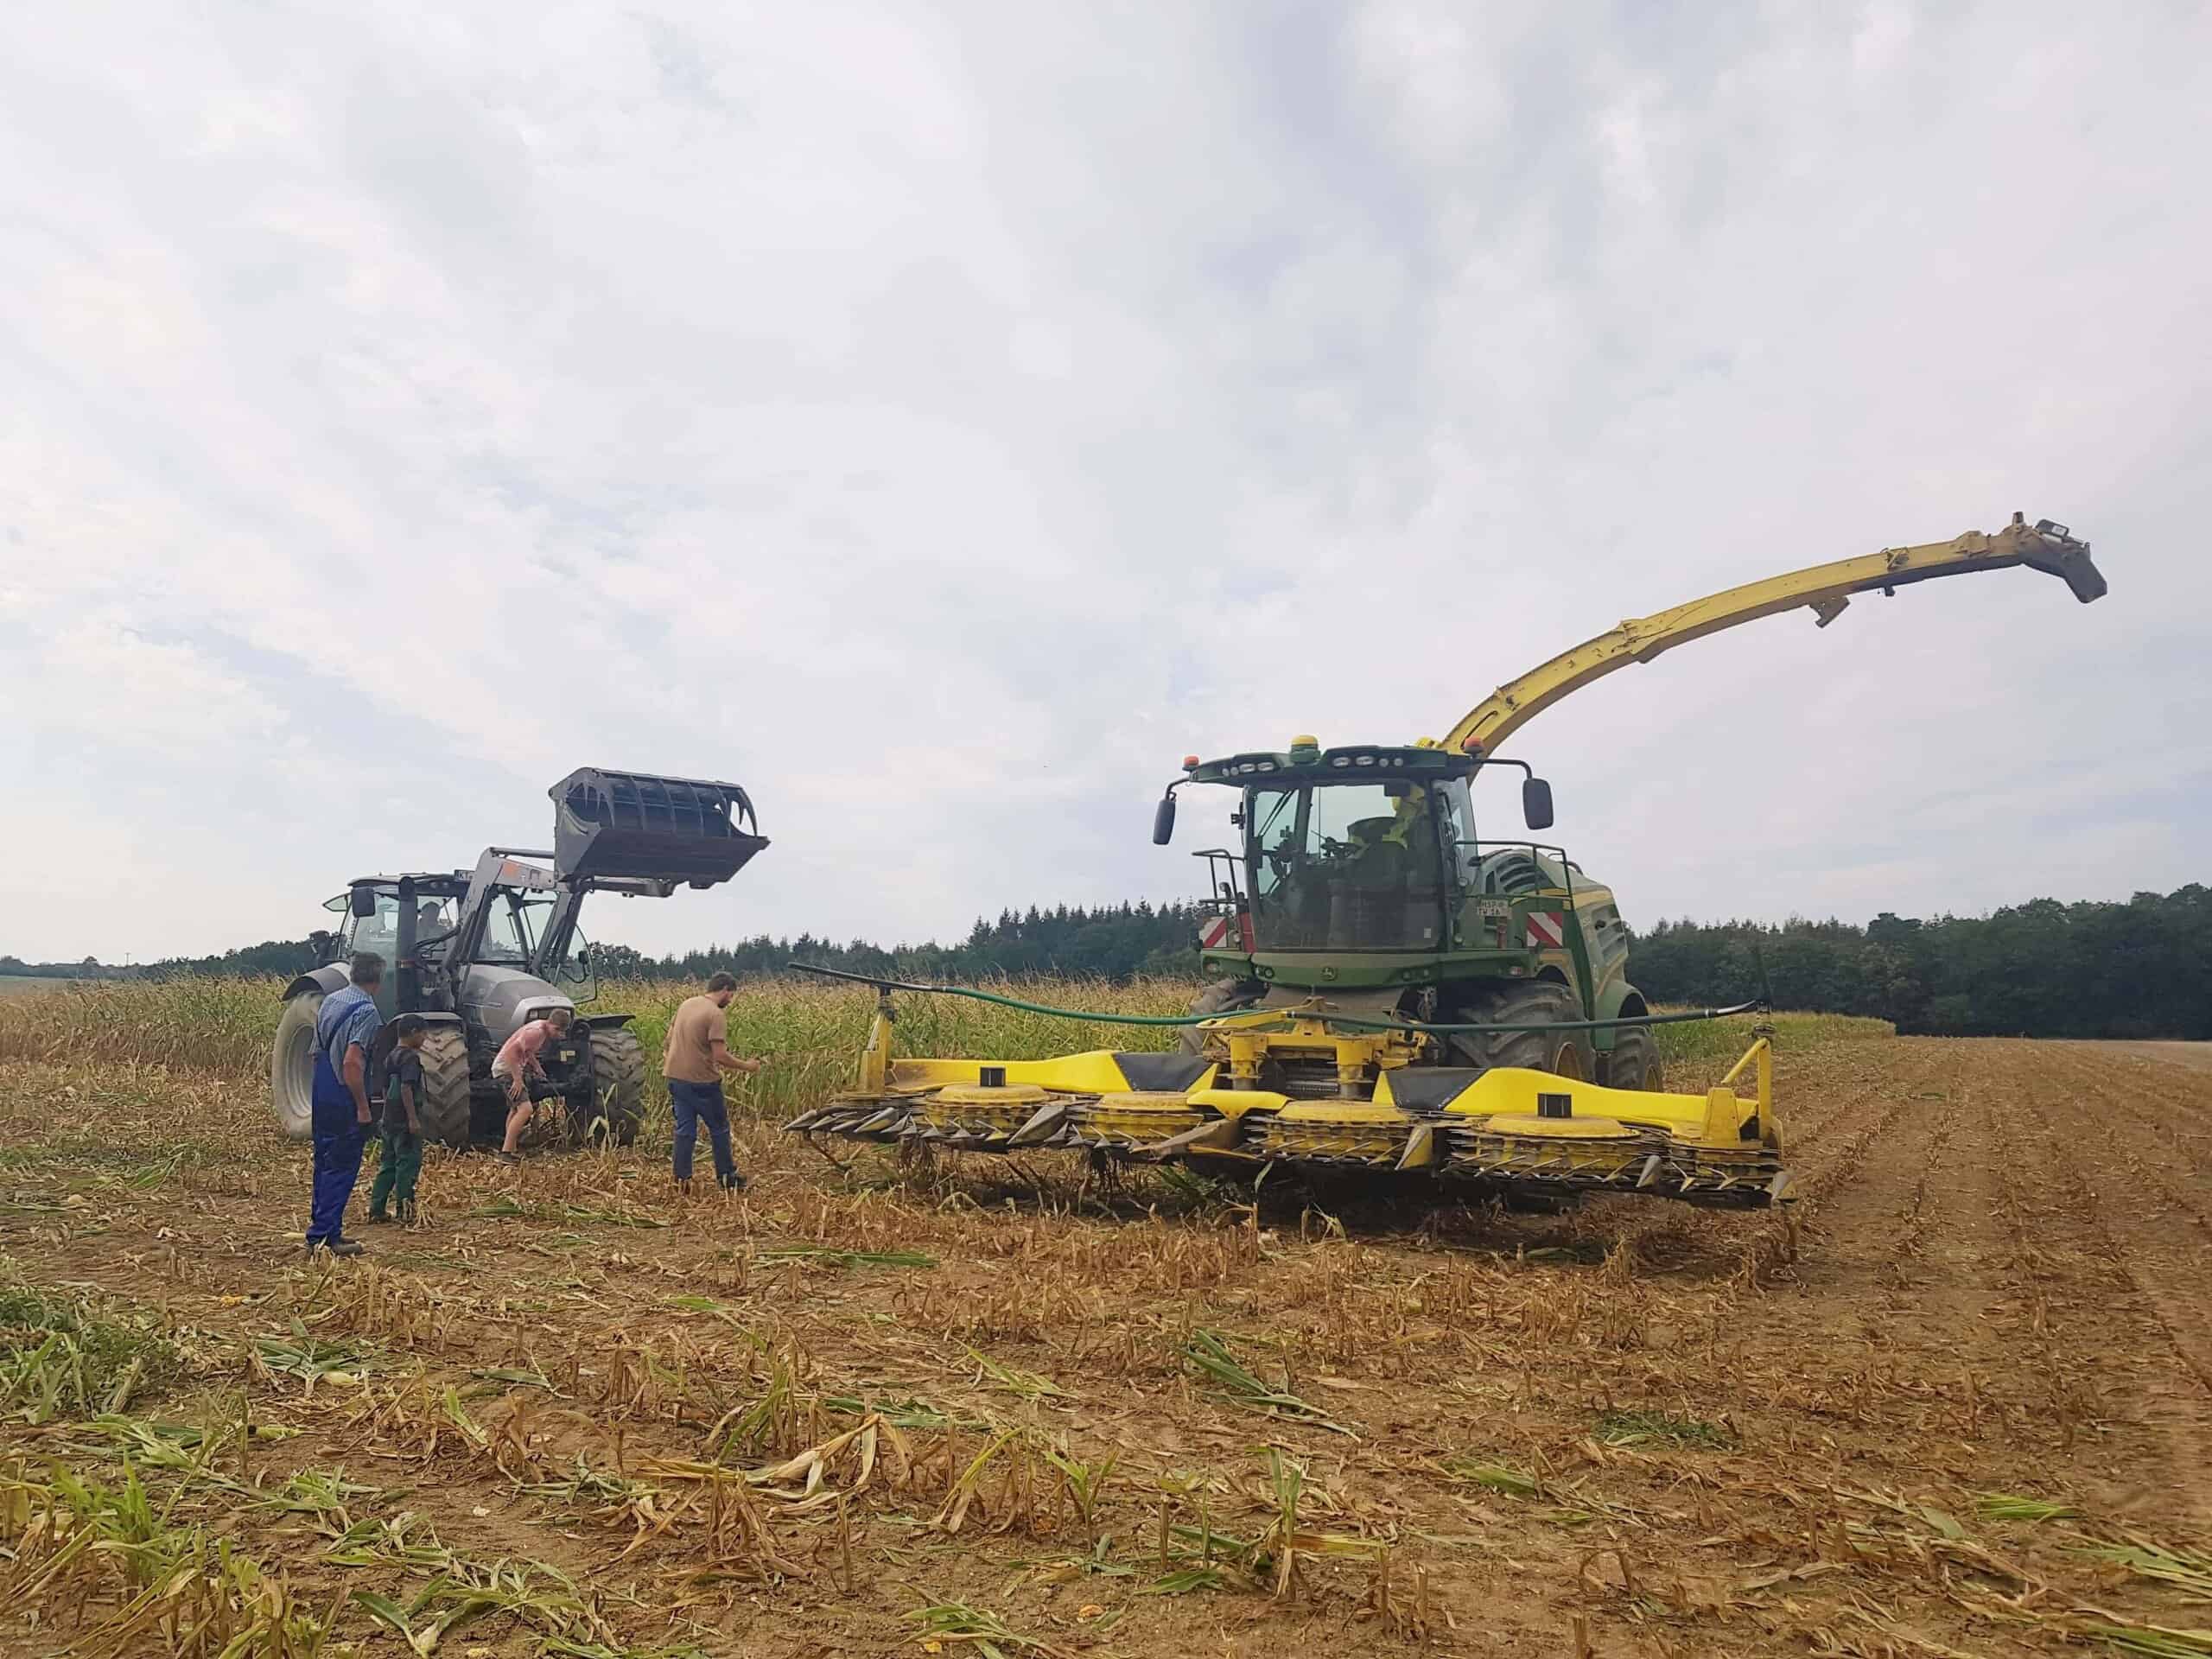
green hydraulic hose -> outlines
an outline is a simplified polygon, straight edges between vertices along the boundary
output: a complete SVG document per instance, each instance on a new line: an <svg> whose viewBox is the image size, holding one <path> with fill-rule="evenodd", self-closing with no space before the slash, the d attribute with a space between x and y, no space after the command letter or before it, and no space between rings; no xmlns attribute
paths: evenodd
<svg viewBox="0 0 2212 1659"><path fill-rule="evenodd" d="M1311 1018L1354 1029L1444 1033L1471 1032L1518 1033L1569 1030L1593 1030L1707 1020L1765 1010L1764 1001L1754 1001L1725 1007L1612 1019L1518 1024L1439 1023L1382 1020L1326 1013L1301 1014L1294 1010L1276 1011L1279 1019ZM1147 1015L1121 1014L1061 1008L967 987L899 982L793 961L785 967L804 974L874 986L880 990L961 997L1022 1011L1077 1020L1137 1027L1188 1027L1229 1017L1225 1014ZM1240 1025L1239 1029L1266 1031L1288 1029L1287 1025L1265 1026L1252 1022Z"/></svg>

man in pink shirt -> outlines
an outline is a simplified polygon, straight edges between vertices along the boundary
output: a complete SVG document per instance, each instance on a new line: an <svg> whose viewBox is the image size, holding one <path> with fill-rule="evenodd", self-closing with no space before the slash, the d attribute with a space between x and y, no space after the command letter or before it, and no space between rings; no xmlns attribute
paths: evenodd
<svg viewBox="0 0 2212 1659"><path fill-rule="evenodd" d="M540 1056L547 1043L560 1039L573 1020L573 1009L554 1008L543 1019L529 1021L515 1032L501 1047L492 1066L492 1077L502 1085L509 1103L504 1143L497 1156L506 1164L518 1163L518 1141L534 1111L528 1084L532 1077L543 1082L546 1076Z"/></svg>

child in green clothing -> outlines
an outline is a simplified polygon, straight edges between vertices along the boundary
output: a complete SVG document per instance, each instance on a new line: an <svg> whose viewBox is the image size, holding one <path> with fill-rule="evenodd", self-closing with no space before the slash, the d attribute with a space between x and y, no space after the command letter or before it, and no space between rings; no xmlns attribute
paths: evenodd
<svg viewBox="0 0 2212 1659"><path fill-rule="evenodd" d="M389 1222L386 1203L396 1197L397 1219L404 1223L415 1219L416 1185L423 1155L418 1109L423 1079L420 1052L429 1025L419 1014L400 1014L392 1023L394 1044L388 1066L385 1104L381 1121L381 1157L372 1190L367 1220L372 1224Z"/></svg>

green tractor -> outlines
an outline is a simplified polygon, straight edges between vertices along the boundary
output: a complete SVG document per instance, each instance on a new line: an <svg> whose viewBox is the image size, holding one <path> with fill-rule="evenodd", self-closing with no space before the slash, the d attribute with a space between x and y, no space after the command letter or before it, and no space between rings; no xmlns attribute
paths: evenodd
<svg viewBox="0 0 2212 1659"><path fill-rule="evenodd" d="M1235 845L1201 851L1211 872L1199 958L1211 982L1194 1006L1179 1054L1092 1052L1038 1061L893 1058L891 990L948 989L886 984L855 1087L795 1118L793 1131L969 1151L1081 1147L1095 1157L1347 1167L1462 1179L1506 1198L1611 1188L1722 1206L1769 1205L1787 1194L1767 1043L1758 1039L1720 1085L1699 1096L1664 1093L1650 1008L1629 976L1629 931L1612 894L1554 844L1479 836L1473 784L1499 767L1522 772L1522 818L1532 838L1554 821L1549 785L1496 747L1535 714L1592 680L1724 628L1804 607L1824 628L1857 596L1958 575L2024 566L2061 577L2083 603L2106 591L2087 545L2047 519L2030 527L2018 514L2002 531L1868 555L1747 585L1618 626L1504 685L1435 742L1324 747L1313 738L1208 761L1191 755L1158 805L1153 840L1170 842L1181 788L1216 785L1235 791ZM1755 1075L1756 1097L1738 1099L1732 1084Z"/></svg>
<svg viewBox="0 0 2212 1659"><path fill-rule="evenodd" d="M359 878L328 904L339 924L313 935L317 965L287 985L270 1062L271 1110L286 1135L302 1139L310 1132L313 1032L322 999L345 984L352 955L372 950L388 963L377 1002L386 1019L404 1011L424 1016L423 1122L426 1137L455 1147L500 1140L507 1107L490 1067L503 1042L524 1024L563 1007L575 1014L564 1041L544 1056L546 1078L531 1091L572 1145L601 1134L625 1146L634 1139L644 1107L645 1055L628 1014L589 1008L598 992L588 945L577 925L583 899L593 892L667 898L681 885L703 889L728 880L766 846L745 790L732 784L584 767L554 785L555 847L550 851L487 848L473 868ZM379 1078L385 1052L381 1046L371 1069Z"/></svg>
<svg viewBox="0 0 2212 1659"><path fill-rule="evenodd" d="M1809 608L1823 629L1858 595L1944 577L2026 565L2061 577L2084 604L2107 591L2087 544L2048 519L2030 527L2018 513L2005 531L1866 556L1755 582L1617 626L1507 683L1433 743L1322 749L1311 736L1294 739L1287 751L1186 760L1185 776L1170 785L1155 815L1154 842L1171 839L1178 788L1224 784L1242 792L1231 821L1243 844L1200 853L1212 871L1201 944L1202 971L1216 978L1192 1011L1217 1015L1322 1001L1333 1011L1448 1028L1427 1033L1431 1062L1462 1067L1520 1067L1637 1091L1662 1086L1646 1000L1628 978L1628 930L1611 890L1586 875L1560 848L1532 841L1478 840L1470 785L1486 769L1514 766L1522 773L1522 817L1532 834L1554 824L1551 788L1526 763L1497 757L1497 745L1548 706L1629 664L1648 662L1675 645L1789 609ZM1322 1061L1294 1039L1268 1044L1268 1075L1307 1083ZM1202 1028L1185 1038L1194 1053L1207 1041Z"/></svg>

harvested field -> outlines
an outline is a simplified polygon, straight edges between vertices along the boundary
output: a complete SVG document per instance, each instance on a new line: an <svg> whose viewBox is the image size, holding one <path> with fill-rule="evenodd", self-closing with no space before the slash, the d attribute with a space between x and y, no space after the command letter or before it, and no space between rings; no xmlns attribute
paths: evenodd
<svg viewBox="0 0 2212 1659"><path fill-rule="evenodd" d="M1783 1020L1777 1088L1804 1199L1788 1217L1726 1216L1618 1198L1555 1217L1381 1206L1355 1192L1147 1177L1103 1194L1052 1159L908 1166L863 1153L841 1169L772 1129L775 1114L833 1077L860 1036L866 999L760 989L733 1009L733 1041L779 1047L740 1154L754 1183L739 1201L671 1197L660 1119L631 1154L537 1155L519 1170L432 1153L419 1226L363 1230L372 1256L311 1271L299 1256L308 1155L268 1127L257 1053L228 1056L147 1002L26 998L0 1020L0 1654L631 1656L881 1653L1171 1656L1452 1652L1584 1656L2212 1653L2212 1072L2153 1053L2063 1044L1889 1039L1862 1022ZM1732 1058L1720 1041L1674 1039L1674 1083L1698 1086ZM1171 1006L1184 988L1155 987L1128 1006Z"/></svg>

